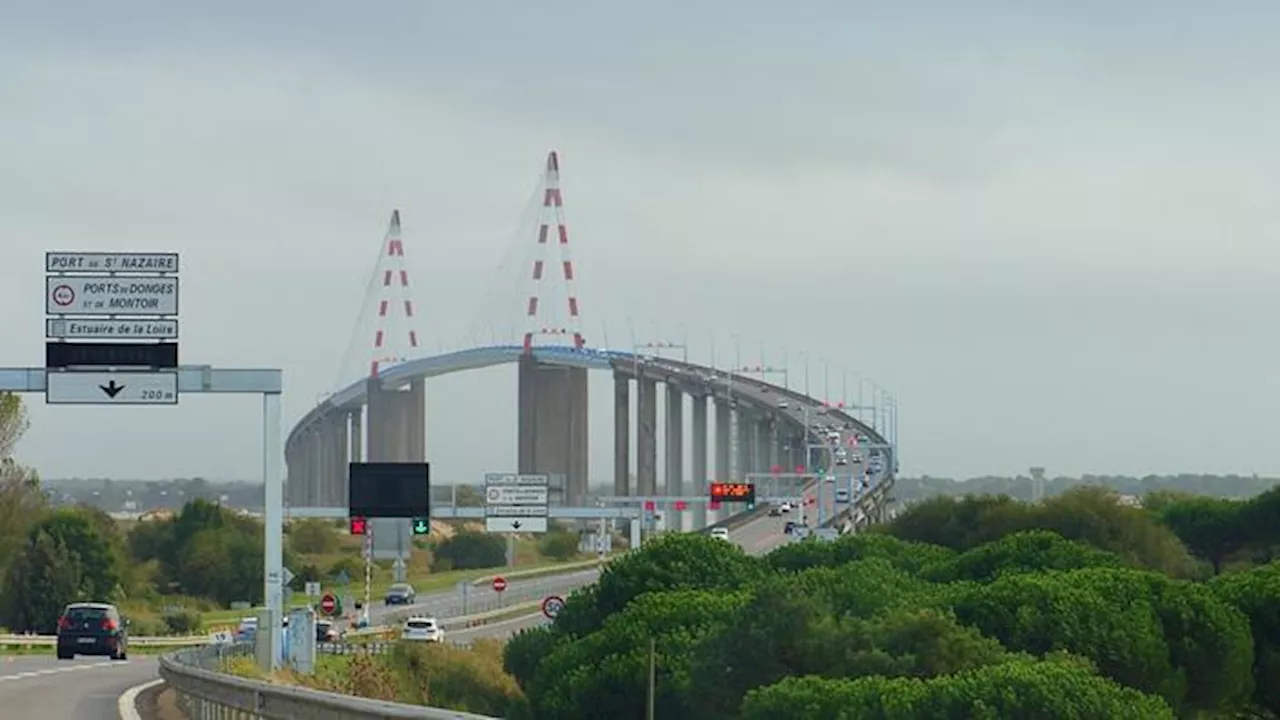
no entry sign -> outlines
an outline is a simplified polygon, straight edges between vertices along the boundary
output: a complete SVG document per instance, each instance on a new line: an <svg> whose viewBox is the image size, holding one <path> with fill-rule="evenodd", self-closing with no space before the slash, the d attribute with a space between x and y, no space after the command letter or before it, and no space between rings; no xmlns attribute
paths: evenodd
<svg viewBox="0 0 1280 720"><path fill-rule="evenodd" d="M501 576L495 576L492 581L492 586L494 591L500 593L504 592L507 587L507 580Z"/></svg>
<svg viewBox="0 0 1280 720"><path fill-rule="evenodd" d="M321 598L319 606L321 611L326 615L330 616L334 615L338 607L336 597L331 593L326 593Z"/></svg>

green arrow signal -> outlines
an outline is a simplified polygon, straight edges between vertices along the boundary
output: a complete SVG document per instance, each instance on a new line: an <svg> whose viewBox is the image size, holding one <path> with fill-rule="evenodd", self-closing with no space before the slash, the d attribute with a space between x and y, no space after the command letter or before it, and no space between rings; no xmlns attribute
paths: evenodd
<svg viewBox="0 0 1280 720"><path fill-rule="evenodd" d="M420 518L415 518L414 520L412 529L414 534L429 534L429 523L426 519Z"/></svg>

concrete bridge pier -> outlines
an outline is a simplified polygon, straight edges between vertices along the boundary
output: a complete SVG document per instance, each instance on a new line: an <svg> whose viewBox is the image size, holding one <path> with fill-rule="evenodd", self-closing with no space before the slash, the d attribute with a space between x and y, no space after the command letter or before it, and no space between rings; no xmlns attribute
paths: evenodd
<svg viewBox="0 0 1280 720"><path fill-rule="evenodd" d="M578 506L585 502L588 483L588 420L587 369L581 368L541 364L531 355L523 355L519 361L518 394L518 473L563 475L565 479L564 501L567 505Z"/></svg>
<svg viewBox="0 0 1280 720"><path fill-rule="evenodd" d="M708 425L707 396L694 393L691 397L692 403L692 430L691 439L692 461L691 472L692 488L690 494L705 498L708 494ZM692 522L690 530L697 531L707 526L707 506L705 502L691 502Z"/></svg>
<svg viewBox="0 0 1280 720"><path fill-rule="evenodd" d="M751 414L740 406L736 411L737 471L732 480L736 482L744 482L747 474L755 471L754 464L754 426Z"/></svg>
<svg viewBox="0 0 1280 720"><path fill-rule="evenodd" d="M630 477L630 377L615 370L614 380L614 496L631 496Z"/></svg>
<svg viewBox="0 0 1280 720"><path fill-rule="evenodd" d="M665 494L669 496L685 496L683 443L684 435L683 411L684 407L684 393L678 385L666 381L665 386L666 392L664 432L665 436ZM668 528L683 531L688 510L680 512L671 508L667 510ZM671 522L670 515L673 511L679 513L676 522Z"/></svg>
<svg viewBox="0 0 1280 720"><path fill-rule="evenodd" d="M637 484L636 495L645 496L657 495L657 444L656 440L657 422L657 380L641 375L637 381L637 418L639 426L637 430Z"/></svg>
<svg viewBox="0 0 1280 720"><path fill-rule="evenodd" d="M714 481L724 482L731 480L731 449L732 445L731 426L732 408L727 400L718 397L714 399L715 417L715 437L714 441L715 463L715 472ZM723 508L716 511L710 511L708 521L713 523L726 516Z"/></svg>

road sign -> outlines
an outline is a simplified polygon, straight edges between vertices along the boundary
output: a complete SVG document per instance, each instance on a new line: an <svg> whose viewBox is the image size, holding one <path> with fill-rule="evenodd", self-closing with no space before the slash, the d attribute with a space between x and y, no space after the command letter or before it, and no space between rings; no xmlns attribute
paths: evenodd
<svg viewBox="0 0 1280 720"><path fill-rule="evenodd" d="M178 338L178 319L140 319L132 320L110 319L91 319L47 318L46 323L46 337L57 339L150 339L155 340L174 339Z"/></svg>
<svg viewBox="0 0 1280 720"><path fill-rule="evenodd" d="M288 586L292 584L293 579L295 579L295 575L288 567L283 567L282 582L283 586Z"/></svg>
<svg viewBox="0 0 1280 720"><path fill-rule="evenodd" d="M305 594L309 597L317 597L321 596L321 583L317 581L309 581L305 583Z"/></svg>
<svg viewBox="0 0 1280 720"><path fill-rule="evenodd" d="M81 272L104 273L177 273L179 269L179 255L175 253L120 253L98 252L46 252L46 272L55 273L74 273Z"/></svg>
<svg viewBox="0 0 1280 720"><path fill-rule="evenodd" d="M338 608L338 604L336 596L331 593L326 593L321 597L319 605L320 610L327 616L333 616L336 612Z"/></svg>
<svg viewBox="0 0 1280 720"><path fill-rule="evenodd" d="M685 501L681 500L675 502L674 506L677 511L683 511L687 509L688 503Z"/></svg>
<svg viewBox="0 0 1280 720"><path fill-rule="evenodd" d="M563 598L553 595L545 598L541 605L542 612L548 619L554 619L564 607L565 602Z"/></svg>
<svg viewBox="0 0 1280 720"><path fill-rule="evenodd" d="M209 634L210 644L218 645L231 644L234 639L233 633L229 631L216 631Z"/></svg>
<svg viewBox="0 0 1280 720"><path fill-rule="evenodd" d="M485 524L486 532L493 533L513 532L528 533L544 533L548 531L549 524L547 517L485 517Z"/></svg>
<svg viewBox="0 0 1280 720"><path fill-rule="evenodd" d="M93 367L172 369L178 367L178 345L174 343L67 342L60 341L46 342L46 368Z"/></svg>
<svg viewBox="0 0 1280 720"><path fill-rule="evenodd" d="M47 373L46 386L46 403L51 404L111 405L178 405L178 373L173 371L145 372L65 372L53 371Z"/></svg>
<svg viewBox="0 0 1280 720"><path fill-rule="evenodd" d="M350 575L344 568L337 573L335 577L335 582L340 585L345 585L349 584L350 580Z"/></svg>
<svg viewBox="0 0 1280 720"><path fill-rule="evenodd" d="M547 531L549 510L549 479L546 474L486 473L485 478L485 511L487 532L523 532L542 533Z"/></svg>
<svg viewBox="0 0 1280 720"><path fill-rule="evenodd" d="M46 312L50 315L129 316L141 315L178 316L178 278L173 276L143 277L66 275L51 275L46 277Z"/></svg>
<svg viewBox="0 0 1280 720"><path fill-rule="evenodd" d="M547 486L502 486L495 485L486 487L486 504L502 506L507 505L547 505L549 494Z"/></svg>
<svg viewBox="0 0 1280 720"><path fill-rule="evenodd" d="M501 576L495 576L492 581L492 586L494 591L500 593L504 592L507 588L507 580Z"/></svg>

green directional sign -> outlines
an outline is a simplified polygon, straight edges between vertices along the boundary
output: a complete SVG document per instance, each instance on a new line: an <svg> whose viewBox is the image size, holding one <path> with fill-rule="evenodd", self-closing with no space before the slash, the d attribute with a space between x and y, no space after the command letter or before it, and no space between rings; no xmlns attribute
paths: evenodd
<svg viewBox="0 0 1280 720"><path fill-rule="evenodd" d="M429 519L425 518L414 518L412 522L412 532L416 535L422 535L429 534L430 530L430 526Z"/></svg>

